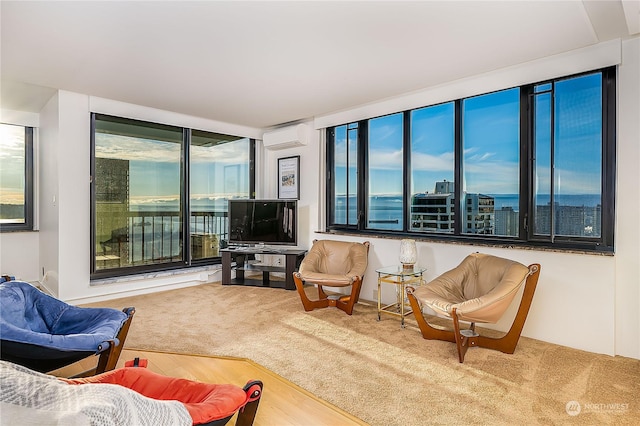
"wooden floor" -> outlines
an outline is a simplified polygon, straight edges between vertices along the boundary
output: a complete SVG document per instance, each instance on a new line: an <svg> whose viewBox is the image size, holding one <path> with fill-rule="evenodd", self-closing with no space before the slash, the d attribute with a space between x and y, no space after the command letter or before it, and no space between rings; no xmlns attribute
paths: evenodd
<svg viewBox="0 0 640 426"><path fill-rule="evenodd" d="M297 425L364 425L367 424L334 406L314 396L308 392L263 367L248 360L233 358L187 355L157 352L128 350L124 349L117 367L122 367L125 361L138 357L147 359L149 363L148 368L153 371L167 376L178 377L209 383L230 383L242 387L248 380L262 380L264 387L254 425L276 425L280 426ZM69 376L90 368L95 365L93 357L51 373L60 376ZM235 416L228 424L235 425Z"/></svg>

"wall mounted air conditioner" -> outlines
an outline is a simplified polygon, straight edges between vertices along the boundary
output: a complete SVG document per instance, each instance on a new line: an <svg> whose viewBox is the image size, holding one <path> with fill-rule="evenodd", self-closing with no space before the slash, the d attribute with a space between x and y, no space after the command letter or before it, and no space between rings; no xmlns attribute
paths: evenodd
<svg viewBox="0 0 640 426"><path fill-rule="evenodd" d="M300 146L306 146L308 143L310 132L308 124L297 124L299 125L290 126L281 128L266 132L263 135L263 144L266 149L272 150L276 150Z"/></svg>

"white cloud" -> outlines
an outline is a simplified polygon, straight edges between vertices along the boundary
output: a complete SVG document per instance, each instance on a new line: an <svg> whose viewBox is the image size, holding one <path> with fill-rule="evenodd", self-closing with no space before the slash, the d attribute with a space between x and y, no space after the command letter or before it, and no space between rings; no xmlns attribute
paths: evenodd
<svg viewBox="0 0 640 426"><path fill-rule="evenodd" d="M391 169L394 170L400 170L402 166L403 160L403 155L402 150L386 151L376 150L372 153L370 153L369 160L369 165L370 169L387 170Z"/></svg>
<svg viewBox="0 0 640 426"><path fill-rule="evenodd" d="M432 155L424 153L414 153L412 157L411 164L414 171L452 171L454 168L454 152L447 152L439 155Z"/></svg>
<svg viewBox="0 0 640 426"><path fill-rule="evenodd" d="M100 158L124 159L132 161L178 163L180 159L180 144L172 142L157 141L118 135L102 134L96 134L96 156ZM229 143L218 145L212 148L191 147L191 160L194 164L199 162L236 164L248 161L248 149L239 149L240 144Z"/></svg>

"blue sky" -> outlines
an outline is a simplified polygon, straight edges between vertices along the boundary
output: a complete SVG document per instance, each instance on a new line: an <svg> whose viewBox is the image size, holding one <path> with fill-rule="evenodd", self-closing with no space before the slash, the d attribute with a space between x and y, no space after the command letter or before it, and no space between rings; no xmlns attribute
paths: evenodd
<svg viewBox="0 0 640 426"><path fill-rule="evenodd" d="M601 146L601 87L599 75L588 75L583 77L559 82L556 86L555 101L556 118L555 139L555 162L561 166L555 169L555 192L559 194L588 194L599 193L601 182L600 172L602 159ZM536 153L540 171L538 185L540 193L549 193L549 172L550 151L549 146L550 140L548 131L541 134L537 141L538 149ZM541 106L541 115L547 116L551 103L547 102ZM548 121L545 125L549 127Z"/></svg>
<svg viewBox="0 0 640 426"><path fill-rule="evenodd" d="M520 92L517 88L466 99L463 103L462 108L463 130L463 190L472 193L497 194L511 194L519 192L519 159L520 107L519 102Z"/></svg>
<svg viewBox="0 0 640 426"><path fill-rule="evenodd" d="M515 88L466 99L463 103L463 189L468 192L477 192L489 194L511 194L519 192L519 136L520 130L519 89ZM555 191L559 194L596 194L600 193L601 133L601 97L600 74L594 74L558 82L555 89ZM412 135L412 193L433 191L436 180L453 180L454 160L454 131L453 114L454 104L451 102L412 111L411 131ZM371 195L401 194L402 176L402 114L393 114L369 120L369 190ZM538 102L537 174L536 179L539 194L548 194L550 190L549 158L551 153L549 124L550 102ZM336 132L336 167L338 180L344 175L339 161L345 150L344 133ZM547 126L546 134L542 130Z"/></svg>

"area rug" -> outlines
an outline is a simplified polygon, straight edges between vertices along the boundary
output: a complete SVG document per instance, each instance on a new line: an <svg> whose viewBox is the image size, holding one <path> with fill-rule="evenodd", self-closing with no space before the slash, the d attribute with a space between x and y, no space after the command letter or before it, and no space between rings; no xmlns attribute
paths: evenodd
<svg viewBox="0 0 640 426"><path fill-rule="evenodd" d="M594 354L522 337L513 356L482 348L470 348L463 365L458 362L455 345L447 342L424 340L411 319L406 328L401 328L399 318L385 315L378 321L375 305L357 304L351 317L334 307L305 312L296 292L278 289L222 285L215 283L181 289L109 301L90 305L120 308L135 305L136 313L125 347L133 349L248 358L372 425L510 424L640 424L640 360Z"/></svg>

